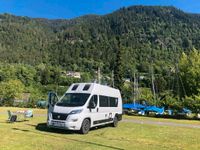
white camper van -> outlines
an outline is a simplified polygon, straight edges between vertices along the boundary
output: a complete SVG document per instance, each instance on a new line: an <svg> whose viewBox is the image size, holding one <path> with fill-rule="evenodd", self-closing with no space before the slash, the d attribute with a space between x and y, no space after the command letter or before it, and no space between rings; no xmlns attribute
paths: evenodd
<svg viewBox="0 0 200 150"><path fill-rule="evenodd" d="M65 129L70 130L80 130L84 134L88 133L90 128L101 125L112 124L115 128L119 122L122 118L122 101L120 92L118 89L112 88L107 86L94 83L76 83L71 85L64 95L59 99L58 99L57 95L53 93L49 93L48 116L47 123L48 127Z"/></svg>

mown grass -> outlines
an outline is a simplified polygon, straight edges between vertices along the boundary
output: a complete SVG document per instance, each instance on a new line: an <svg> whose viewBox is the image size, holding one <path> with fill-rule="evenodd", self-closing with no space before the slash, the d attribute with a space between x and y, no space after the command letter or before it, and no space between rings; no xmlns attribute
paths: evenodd
<svg viewBox="0 0 200 150"><path fill-rule="evenodd" d="M1 134L0 143L0 149L3 150L53 150L90 150L125 149L130 150L134 149L145 150L160 150L164 149L185 150L200 150L200 129L177 127L163 126L129 123L121 122L117 128L107 127L98 128L91 131L86 135L82 135L75 132L71 132L62 130L56 130L48 129L45 124L46 120L46 116L44 115L40 116L36 115L33 118L23 122L9 123L6 122L7 117L6 113L7 109L16 110L20 110L17 108L0 108L0 136ZM34 113L46 114L46 110L34 109ZM126 118L132 119L130 115ZM149 118L141 117L141 119L147 119ZM193 124L192 120L189 124ZM163 120L159 118L159 121Z"/></svg>
<svg viewBox="0 0 200 150"><path fill-rule="evenodd" d="M194 120L180 119L163 118L150 117L146 116L129 115L124 115L124 117L122 118L129 119L135 119L139 120L143 121L141 120L157 121L166 122L181 123L187 124L200 125L200 120Z"/></svg>

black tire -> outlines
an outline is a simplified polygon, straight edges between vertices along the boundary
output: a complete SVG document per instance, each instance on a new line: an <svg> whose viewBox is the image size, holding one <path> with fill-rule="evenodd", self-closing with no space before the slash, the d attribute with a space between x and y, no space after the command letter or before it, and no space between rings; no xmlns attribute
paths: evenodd
<svg viewBox="0 0 200 150"><path fill-rule="evenodd" d="M116 115L113 120L112 126L115 127L119 126L118 125L118 119Z"/></svg>
<svg viewBox="0 0 200 150"><path fill-rule="evenodd" d="M88 119L84 119L82 123L81 129L80 130L81 134L87 134L89 132L90 128L90 120Z"/></svg>

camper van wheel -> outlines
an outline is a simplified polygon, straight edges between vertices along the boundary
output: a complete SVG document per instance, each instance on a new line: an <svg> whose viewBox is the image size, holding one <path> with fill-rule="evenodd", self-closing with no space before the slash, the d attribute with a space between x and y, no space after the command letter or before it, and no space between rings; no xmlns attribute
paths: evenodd
<svg viewBox="0 0 200 150"><path fill-rule="evenodd" d="M117 127L118 123L118 119L116 115L113 120L112 126L115 127Z"/></svg>
<svg viewBox="0 0 200 150"><path fill-rule="evenodd" d="M82 123L81 130L79 131L83 134L87 134L89 132L90 128L90 120L88 119L84 119Z"/></svg>

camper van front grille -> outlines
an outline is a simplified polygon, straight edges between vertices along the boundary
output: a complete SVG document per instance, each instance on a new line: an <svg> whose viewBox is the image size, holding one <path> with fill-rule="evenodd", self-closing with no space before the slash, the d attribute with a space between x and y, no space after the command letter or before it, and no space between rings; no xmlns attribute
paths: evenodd
<svg viewBox="0 0 200 150"><path fill-rule="evenodd" d="M53 112L52 114L52 118L56 120L66 120L66 119L68 116L68 114L58 113Z"/></svg>

